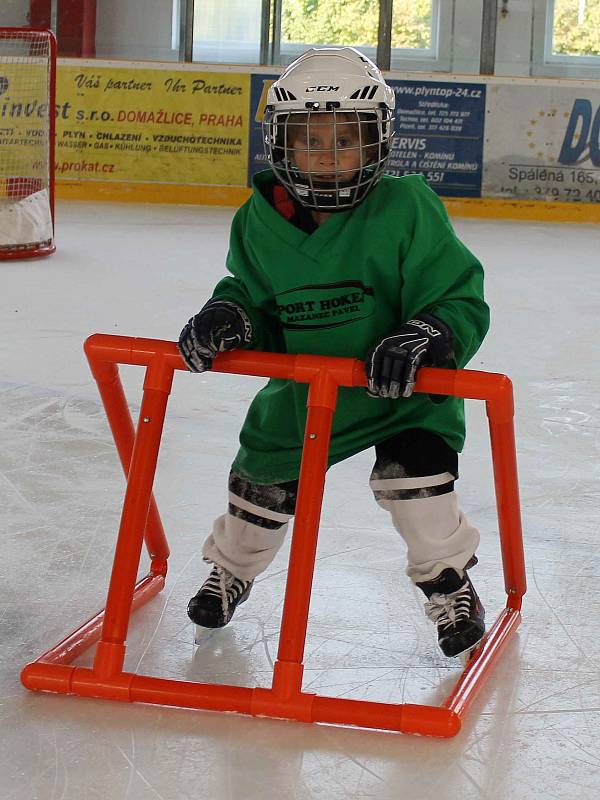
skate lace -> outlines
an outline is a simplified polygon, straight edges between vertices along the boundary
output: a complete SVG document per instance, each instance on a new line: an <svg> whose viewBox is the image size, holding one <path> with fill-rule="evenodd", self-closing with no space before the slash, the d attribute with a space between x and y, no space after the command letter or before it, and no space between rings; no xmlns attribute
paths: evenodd
<svg viewBox="0 0 600 800"><path fill-rule="evenodd" d="M216 565L215 567L218 575L220 592L223 614L225 618L227 617L230 603L233 598L235 593L233 592L234 584L238 582L234 575L222 566Z"/></svg>
<svg viewBox="0 0 600 800"><path fill-rule="evenodd" d="M209 577L203 586L201 591L220 598L221 604L224 617L226 618L228 614L230 604L235 599L244 591L248 583L237 578L230 572L225 567L215 564L212 569Z"/></svg>
<svg viewBox="0 0 600 800"><path fill-rule="evenodd" d="M455 625L459 622L469 617L469 613L471 597L468 583L465 583L460 589L452 593L446 594L434 593L424 605L426 616L440 627L445 627L449 625Z"/></svg>
<svg viewBox="0 0 600 800"><path fill-rule="evenodd" d="M202 587L202 592L220 598L222 609L225 616L227 615L230 601L229 592L234 580L234 576L229 571L223 567L215 564L208 578Z"/></svg>

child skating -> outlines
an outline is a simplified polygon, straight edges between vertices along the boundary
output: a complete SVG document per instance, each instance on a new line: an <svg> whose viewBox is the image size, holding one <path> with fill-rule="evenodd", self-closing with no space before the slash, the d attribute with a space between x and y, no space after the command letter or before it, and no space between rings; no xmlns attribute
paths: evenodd
<svg viewBox="0 0 600 800"><path fill-rule="evenodd" d="M482 265L456 237L443 205L419 174L399 178L383 175L393 136L394 94L375 65L352 47L312 49L296 60L270 89L264 122L265 148L271 168L254 176L252 195L233 219L227 265L230 275L218 283L209 302L183 327L178 346L190 371L204 372L219 352L237 348L360 358L364 363L369 388L340 388L329 453L329 466L374 446L376 459L369 482L377 503L388 511L407 548L407 575L426 595L425 611L437 626L439 645L447 657L471 650L484 636L484 610L466 570L475 564L479 533L460 512L454 488L465 433L463 400L412 393L419 366L462 368L478 349L490 323L484 296ZM272 378L253 400L240 434L240 447L229 476L229 508L215 522L202 550L204 559L213 565L209 577L189 603L188 614L196 624L214 629L229 623L237 606L248 598L255 578L269 566L281 546L294 511L306 414L307 386Z"/></svg>

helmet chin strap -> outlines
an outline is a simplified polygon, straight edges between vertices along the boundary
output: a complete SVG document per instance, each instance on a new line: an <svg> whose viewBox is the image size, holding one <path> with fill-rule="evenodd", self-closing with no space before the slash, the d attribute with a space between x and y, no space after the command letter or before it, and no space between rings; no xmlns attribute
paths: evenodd
<svg viewBox="0 0 600 800"><path fill-rule="evenodd" d="M369 163L357 170L360 174L360 178L367 178L357 184L355 176L349 180L323 181L314 179L310 180L305 174L301 173L296 165L290 164L288 169L284 162L278 162L282 165L279 170L274 164L277 174L281 169L281 177L293 174L294 178L291 184L286 180L285 185L302 205L313 210L333 213L346 211L360 203L366 195L374 165ZM348 202L344 203L343 192L348 192L347 198ZM353 193L355 200L350 202Z"/></svg>

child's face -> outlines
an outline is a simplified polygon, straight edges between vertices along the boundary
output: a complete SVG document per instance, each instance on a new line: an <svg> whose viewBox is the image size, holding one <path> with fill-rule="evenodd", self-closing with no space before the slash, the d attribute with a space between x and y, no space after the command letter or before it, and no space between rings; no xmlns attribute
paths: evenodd
<svg viewBox="0 0 600 800"><path fill-rule="evenodd" d="M362 124L363 131L359 132L359 123L357 117L351 114L337 114L334 121L334 113L300 114L292 116L288 122L288 149L291 153L291 159L301 173L306 175L310 174L311 178L318 181L335 183L336 179L343 182L351 180L365 162L364 156L361 157L361 141L364 148L366 141L366 125Z"/></svg>

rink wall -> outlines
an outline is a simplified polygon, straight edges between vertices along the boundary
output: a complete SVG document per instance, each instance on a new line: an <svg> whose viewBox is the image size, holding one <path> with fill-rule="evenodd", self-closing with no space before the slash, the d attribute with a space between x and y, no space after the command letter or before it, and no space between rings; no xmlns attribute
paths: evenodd
<svg viewBox="0 0 600 800"><path fill-rule="evenodd" d="M272 68L216 67L162 63L62 59L59 63L57 93L57 196L90 200L239 205L248 195L252 174L265 167L260 129L268 88L278 73ZM439 75L418 73L389 73L386 77L396 93L396 140L387 166L390 173L422 172L451 210L458 215L600 221L600 81ZM6 117L0 96L0 114Z"/></svg>

